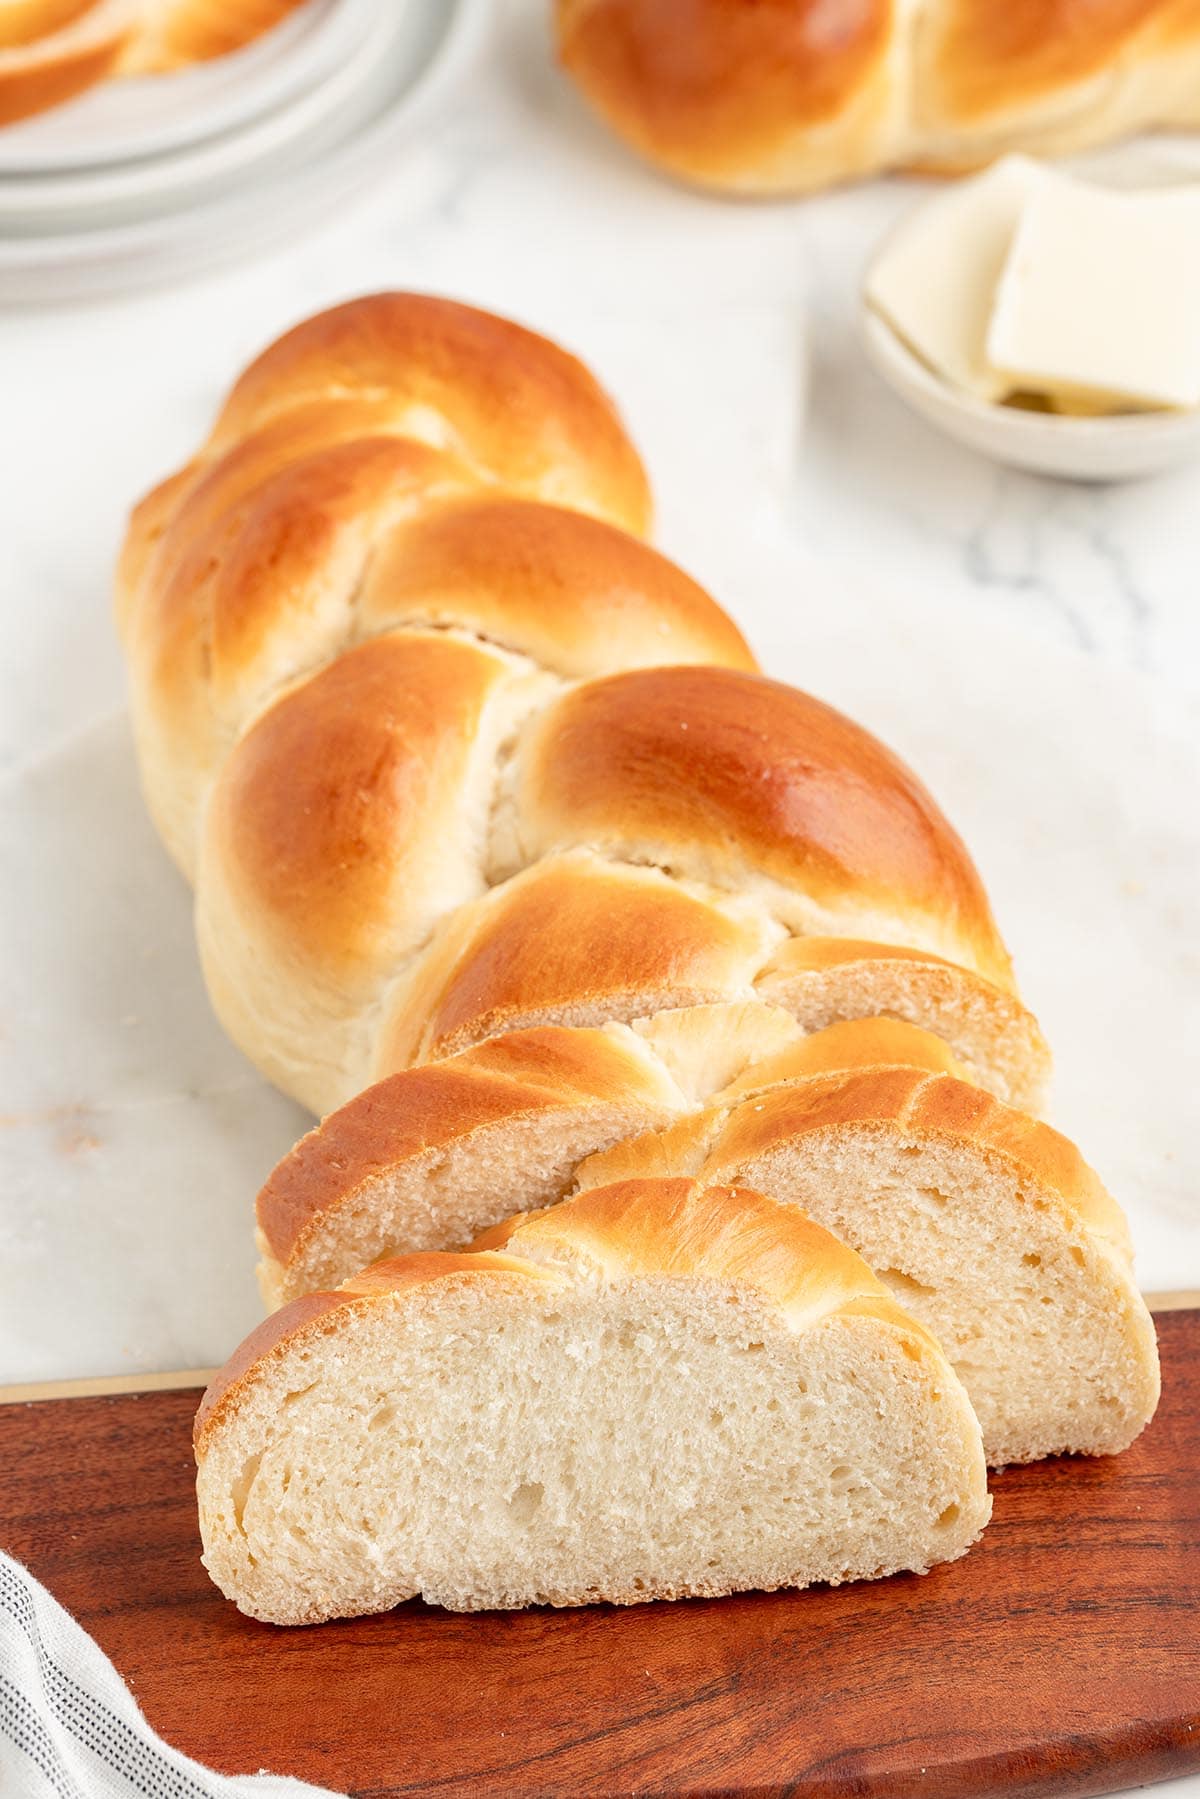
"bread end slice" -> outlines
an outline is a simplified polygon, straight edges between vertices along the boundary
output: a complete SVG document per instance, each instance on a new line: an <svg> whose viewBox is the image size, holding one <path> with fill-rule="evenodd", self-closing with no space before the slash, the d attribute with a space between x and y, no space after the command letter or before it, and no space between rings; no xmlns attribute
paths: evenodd
<svg viewBox="0 0 1200 1799"><path fill-rule="evenodd" d="M950 1074L918 1067L881 1065L817 1074L724 1105L589 1159L576 1176L581 1184L648 1174L752 1185L814 1217L859 1252L907 1310L936 1335L966 1386L980 1419L989 1461L996 1466L1062 1453L1109 1454L1125 1449L1153 1415L1160 1389L1154 1326L1133 1277L1128 1229L1123 1214L1073 1144L1059 1133Z"/></svg>
<svg viewBox="0 0 1200 1799"><path fill-rule="evenodd" d="M805 1032L817 1032L842 1021L879 1017L901 1020L945 1039L966 1077L1013 1105L1036 1113L1044 1108L1051 1075L1051 1054L1035 1017L1023 1006L1015 992L966 967L913 947L832 937L801 936L784 943L755 982L758 998L787 1010Z"/></svg>
<svg viewBox="0 0 1200 1799"><path fill-rule="evenodd" d="M755 1193L682 1181L642 1181L601 1190L505 1228L503 1249L408 1257L374 1267L336 1291L297 1300L260 1327L210 1389L197 1421L198 1492L205 1564L221 1589L252 1617L289 1624L384 1610L413 1595L456 1609L641 1601L920 1571L964 1553L990 1515L979 1429L964 1392L934 1340L902 1311L856 1256L810 1220Z"/></svg>

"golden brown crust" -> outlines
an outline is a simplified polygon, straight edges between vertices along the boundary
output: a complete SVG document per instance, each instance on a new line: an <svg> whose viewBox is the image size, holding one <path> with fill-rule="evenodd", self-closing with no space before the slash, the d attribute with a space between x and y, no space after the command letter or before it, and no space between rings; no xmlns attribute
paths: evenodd
<svg viewBox="0 0 1200 1799"><path fill-rule="evenodd" d="M787 932L877 936L946 954L1009 988L1009 964L966 850L915 777L874 739L819 702L757 677L741 634L691 580L608 521L645 522L645 477L608 401L575 360L522 328L450 302L405 294L371 296L305 322L267 350L237 383L206 448L137 508L122 561L120 611L132 669L135 723L148 802L167 843L197 887L197 923L209 993L229 1031L277 1082L317 1111L337 1105L373 1074L460 1049L488 1033L556 1022L586 1025L734 998L795 979L773 954ZM879 1009L866 991L841 996L852 1012Z"/></svg>
<svg viewBox="0 0 1200 1799"><path fill-rule="evenodd" d="M476 483L471 471L448 451L397 431L397 410L386 396L349 394L314 400L284 410L216 453L205 452L151 491L133 510L122 558L120 589L124 616L132 622L146 607L169 621L213 565L222 575L226 632L236 625L244 609L269 620L270 601L288 597L244 588L224 574L224 561L238 553L243 533L254 532L266 548L273 533L282 543L295 571L308 510L317 508L319 516L312 540L314 573L324 532L355 519L353 478L391 455L390 476L400 498L426 488L470 491ZM269 564L242 558L244 575L261 581Z"/></svg>
<svg viewBox="0 0 1200 1799"><path fill-rule="evenodd" d="M240 911L269 923L270 934L298 971L306 966L333 979L350 979L361 966L373 974L402 951L435 915L445 882L442 831L450 833L478 747L482 713L510 673L504 661L486 649L440 635L403 634L379 638L348 652L278 703L240 740L222 772L208 812L207 853L220 859L223 881Z"/></svg>
<svg viewBox="0 0 1200 1799"><path fill-rule="evenodd" d="M524 494L593 513L641 535L649 523L650 499L644 471L610 401L584 366L556 345L507 320L455 302L424 295L382 293L348 302L303 322L272 344L240 377L220 415L210 443L218 450L246 436L282 411L348 393L385 394L390 405L439 419L439 437L478 472Z"/></svg>
<svg viewBox="0 0 1200 1799"><path fill-rule="evenodd" d="M97 11L96 0L9 0L0 12L0 51L24 49L48 37L62 32Z"/></svg>
<svg viewBox="0 0 1200 1799"><path fill-rule="evenodd" d="M639 1135L629 1135L611 1147L589 1154L575 1170L575 1191L581 1192L633 1179L653 1178L696 1177L704 1166L708 1152L729 1109L715 1103L701 1111L695 1112L661 1128L652 1128Z"/></svg>
<svg viewBox="0 0 1200 1799"><path fill-rule="evenodd" d="M560 0L557 9L559 57L590 100L629 143L679 174L715 182L770 163L798 132L830 127L882 73L894 27L894 0L849 0L833 12L818 0L634 0Z"/></svg>
<svg viewBox="0 0 1200 1799"><path fill-rule="evenodd" d="M464 491L483 478L512 492L580 510L639 532L648 524L650 504L645 474L610 402L584 367L549 341L495 316L430 296L396 293L360 298L305 321L268 348L245 372L232 391L207 446L188 468L149 495L132 519L121 571L126 613L140 609L128 590L150 573L157 588L177 579L190 557L201 572L210 557L241 538L246 507L259 534L300 532L308 505L335 519L356 516L336 461L331 479L321 481L323 462L337 449L354 458L354 445L391 439L403 488L441 472ZM680 575L673 583L658 568L651 579L671 611L694 630L722 636L734 656L747 653L733 626ZM292 466L315 460L303 494L276 485ZM235 615L256 602L257 594L229 581L228 610ZM626 606L613 550L613 588Z"/></svg>
<svg viewBox="0 0 1200 1799"><path fill-rule="evenodd" d="M659 1274L701 1277L753 1286L777 1305L793 1329L803 1329L853 1300L866 1298L885 1311L890 1296L858 1255L797 1209L785 1207L746 1187L702 1184L690 1179L633 1179L595 1189L550 1209L510 1220L481 1237L473 1247L500 1250L557 1266L561 1255L578 1259L608 1280Z"/></svg>
<svg viewBox="0 0 1200 1799"><path fill-rule="evenodd" d="M692 895L655 870L615 866L585 855L569 855L541 862L458 914L421 965L412 984L398 992L393 1016L384 1026L378 1073L453 1054L484 1037L550 1020L595 1025L609 1018L626 1020L663 1007L716 1001L744 993L766 950L762 925L722 907L719 901Z"/></svg>
<svg viewBox="0 0 1200 1799"><path fill-rule="evenodd" d="M172 658L198 638L213 665L204 671L216 691L235 699L266 653L275 680L299 671L342 643L350 630L349 600L365 569L374 537L411 509L472 486L467 470L443 453L414 440L364 431L358 408L340 408L282 419L240 443L206 470L176 505L158 546L162 574L145 597L139 633L159 681L169 676ZM295 670L284 660L288 636L303 632Z"/></svg>
<svg viewBox="0 0 1200 1799"><path fill-rule="evenodd" d="M257 1222L272 1253L282 1262L292 1256L311 1222L350 1202L385 1171L468 1138L491 1125L514 1122L523 1117L604 1102L661 1108L670 1097L670 1084L632 1036L605 1031L546 1028L497 1038L450 1060L399 1074L370 1087L304 1137L274 1170L257 1198Z"/></svg>
<svg viewBox="0 0 1200 1799"><path fill-rule="evenodd" d="M849 1119L884 1129L901 1117L906 1130L933 1128L930 1114L915 1105L911 1117L895 1096L923 1092L926 1073L955 1073L957 1065L940 1039L896 1020L870 1019L830 1027L751 1065L700 1113L666 1122L708 1093L688 1101L636 1032L552 1027L495 1037L450 1059L407 1070L369 1088L308 1135L274 1171L258 1199L258 1223L266 1251L287 1271L301 1268L313 1232L336 1232L343 1208L356 1218L374 1205L373 1192L431 1157L444 1161L449 1152L478 1145L476 1153L485 1162L487 1133L494 1126L505 1132L508 1162L521 1161L510 1134L528 1120L614 1103L630 1113L625 1140L587 1155L575 1176L588 1189L632 1176L689 1175L737 1168L725 1155L745 1157L739 1120L779 1141L811 1114L813 1130L846 1123L835 1106L850 1106ZM1001 1107L989 1109L943 1103L942 1132L1018 1154L1078 1210L1082 1201L1093 1223L1098 1202L1111 1222L1116 1210L1066 1139ZM821 1095L822 1105L764 1105L758 1096L798 1084ZM881 1086L827 1078L865 1069L898 1078Z"/></svg>
<svg viewBox="0 0 1200 1799"><path fill-rule="evenodd" d="M563 675L586 675L667 658L754 666L742 636L714 602L681 571L605 518L640 528L649 514L644 474L608 400L576 360L523 328L450 302L396 293L351 302L297 328L264 354L239 382L207 447L134 509L118 572L117 613L132 666L135 721L148 801L165 838L189 878L195 877L198 825L208 786L240 730L271 697L365 638L393 628L456 630L499 644Z"/></svg>
<svg viewBox="0 0 1200 1799"><path fill-rule="evenodd" d="M248 1382L262 1363L306 1330L315 1338L331 1327L330 1316L358 1296L340 1292L315 1292L300 1297L274 1313L257 1326L242 1342L210 1382L201 1400L194 1423L193 1440L198 1455L213 1429L235 1408L239 1392L244 1382Z"/></svg>
<svg viewBox="0 0 1200 1799"><path fill-rule="evenodd" d="M360 625L366 630L427 623L457 626L523 654L565 676L586 678L634 666L714 661L733 668L752 669L755 661L739 630L705 592L675 564L627 532L585 514L522 499L475 493L441 507L431 506L397 526L375 554L359 606Z"/></svg>
<svg viewBox="0 0 1200 1799"><path fill-rule="evenodd" d="M1146 27L1180 9L1165 0L1007 0L1000 6L992 0L942 0L939 6L929 8L921 29L925 44L925 121L938 127L968 127L1064 93L1114 68ZM1200 20L1193 20L1190 36L1200 35Z"/></svg>
<svg viewBox="0 0 1200 1799"><path fill-rule="evenodd" d="M935 954L909 945L895 945L845 937L804 936L790 940L779 949L771 967L785 975L824 971L853 964L866 965L880 961L924 964L961 971L958 966Z"/></svg>
<svg viewBox="0 0 1200 1799"><path fill-rule="evenodd" d="M960 170L983 165L1007 149L1060 154L1149 127L1200 123L1194 99L1200 23L1195 0L917 0L903 8L891 0L753 0L557 0L560 56L575 82L621 138L666 170L703 185L743 193L800 193L869 172L898 167Z"/></svg>
<svg viewBox="0 0 1200 1799"><path fill-rule="evenodd" d="M1011 1104L1036 1113L1043 1108L1051 1070L1051 1055L1037 1021L1011 987L1001 986L963 965L912 947L836 937L801 936L782 944L756 979L756 992L765 1001L783 1007L809 1031L864 1014L864 1006L933 1031L947 1041L970 1075Z"/></svg>
<svg viewBox="0 0 1200 1799"><path fill-rule="evenodd" d="M142 74L167 71L218 58L239 50L280 23L305 0L170 0L149 10L142 31L131 46L123 62L123 72Z"/></svg>
<svg viewBox="0 0 1200 1799"><path fill-rule="evenodd" d="M589 683L568 693L537 720L525 752L517 798L532 853L543 855L583 843L679 868L702 878L715 866L765 874L833 912L902 914L911 939L925 934L1000 986L1012 986L1011 967L966 848L917 778L872 735L817 699L759 676L699 668L640 670Z"/></svg>
<svg viewBox="0 0 1200 1799"><path fill-rule="evenodd" d="M226 455L186 492L151 546L128 553L130 570L140 561L149 573L127 601L126 636L134 666L143 718L156 757L182 771L197 796L244 721L264 698L340 650L354 631L354 606L375 535L409 510L470 485L466 471L439 452L401 437L314 434L312 450L279 422ZM135 533L156 531L156 495L135 523Z"/></svg>
<svg viewBox="0 0 1200 1799"><path fill-rule="evenodd" d="M285 682L314 670L355 640L393 628L463 629L570 676L663 660L715 660L754 666L741 635L704 591L649 547L597 519L540 503L482 494L466 465L439 448L391 432L404 417L376 397L300 406L281 415L210 463L158 488L135 512L122 562L117 611L134 670L144 758L190 791L190 810L246 717Z"/></svg>
<svg viewBox="0 0 1200 1799"><path fill-rule="evenodd" d="M718 1095L720 1103L773 1086L838 1071L898 1064L935 1073L947 1073L965 1081L967 1077L942 1039L923 1029L893 1018L880 1017L842 1021L818 1031L755 1063Z"/></svg>

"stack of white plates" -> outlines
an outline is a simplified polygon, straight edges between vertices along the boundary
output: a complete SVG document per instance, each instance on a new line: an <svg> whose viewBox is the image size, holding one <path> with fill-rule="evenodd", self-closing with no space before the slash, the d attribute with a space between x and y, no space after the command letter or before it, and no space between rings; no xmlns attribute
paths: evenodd
<svg viewBox="0 0 1200 1799"><path fill-rule="evenodd" d="M186 274L268 245L358 190L371 166L381 167L422 108L457 67L475 37L488 0L309 0L275 29L236 54L173 74L110 81L61 108L0 131L0 299L21 301L77 297Z"/></svg>

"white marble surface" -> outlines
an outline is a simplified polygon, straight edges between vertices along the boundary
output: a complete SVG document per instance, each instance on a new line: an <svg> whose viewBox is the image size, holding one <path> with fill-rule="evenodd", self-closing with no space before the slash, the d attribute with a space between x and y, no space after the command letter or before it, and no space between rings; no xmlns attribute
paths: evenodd
<svg viewBox="0 0 1200 1799"><path fill-rule="evenodd" d="M1200 647L1194 520L1200 509L1200 466L1130 488L1086 489L1005 473L936 438L885 391L863 361L852 324L858 271L880 233L918 189L886 182L796 205L736 207L675 190L629 161L597 130L549 65L540 3L501 7L490 44L439 119L353 213L262 263L118 302L0 314L0 694L0 1041L4 1086L0 1107L0 1381L210 1364L257 1318L248 1222L253 1190L306 1121L259 1080L210 1020L191 945L188 898L143 819L122 712L123 677L108 614L108 575L128 503L195 444L232 374L279 329L318 306L376 286L415 285L496 306L560 336L594 363L618 396L646 452L660 497L660 539L733 607L770 669L843 704L914 760L976 851L1030 996L1059 1052L1055 1109L1131 1211L1147 1288L1200 1286L1194 1117L1200 966L1195 917L1199 889Z"/></svg>

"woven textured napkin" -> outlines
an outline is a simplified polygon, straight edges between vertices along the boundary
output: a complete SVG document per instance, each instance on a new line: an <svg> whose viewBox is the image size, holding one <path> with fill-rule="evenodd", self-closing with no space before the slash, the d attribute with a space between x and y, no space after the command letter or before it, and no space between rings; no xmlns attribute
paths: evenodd
<svg viewBox="0 0 1200 1799"><path fill-rule="evenodd" d="M169 1747L149 1726L111 1662L57 1601L18 1563L0 1552L0 1792L8 1799L304 1799L328 1795L328 1790L268 1774L222 1777Z"/></svg>

